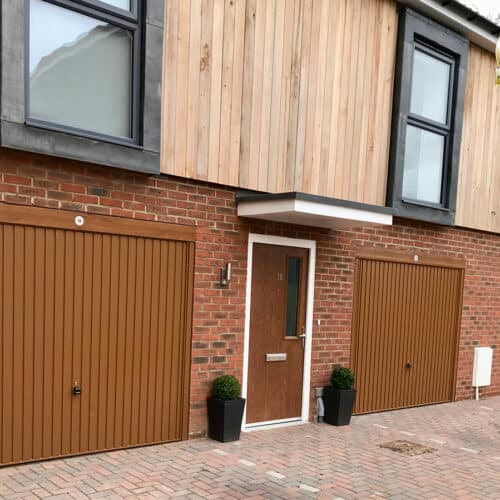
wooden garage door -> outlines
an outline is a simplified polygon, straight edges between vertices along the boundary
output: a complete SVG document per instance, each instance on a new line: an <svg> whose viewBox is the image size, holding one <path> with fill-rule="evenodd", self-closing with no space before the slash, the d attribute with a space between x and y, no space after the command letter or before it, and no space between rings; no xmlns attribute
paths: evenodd
<svg viewBox="0 0 500 500"><path fill-rule="evenodd" d="M454 396L457 348L463 285L463 262L449 259L435 259L411 256L382 252L360 256L356 262L355 292L353 308L353 330L352 365L357 377L356 387L358 391L355 412L360 413L414 406L454 400Z"/></svg>
<svg viewBox="0 0 500 500"><path fill-rule="evenodd" d="M76 226L74 213L2 205L0 211L0 462L4 464L187 438L194 234L193 229L174 225L86 215L82 226ZM75 385L81 388L81 395L73 395Z"/></svg>

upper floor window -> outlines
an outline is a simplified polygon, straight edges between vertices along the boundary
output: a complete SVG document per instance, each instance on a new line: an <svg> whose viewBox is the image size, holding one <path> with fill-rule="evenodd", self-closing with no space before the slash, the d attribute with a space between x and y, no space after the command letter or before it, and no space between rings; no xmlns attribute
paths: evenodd
<svg viewBox="0 0 500 500"><path fill-rule="evenodd" d="M138 143L139 117L138 104L140 92L140 19L137 0L29 0L29 51L26 80L27 88L26 119L29 124L121 143Z"/></svg>
<svg viewBox="0 0 500 500"><path fill-rule="evenodd" d="M408 9L404 9L401 14L395 89L393 128L391 151L391 165L388 188L388 203L401 215L450 224L454 221L455 203L460 146L468 44L464 38Z"/></svg>

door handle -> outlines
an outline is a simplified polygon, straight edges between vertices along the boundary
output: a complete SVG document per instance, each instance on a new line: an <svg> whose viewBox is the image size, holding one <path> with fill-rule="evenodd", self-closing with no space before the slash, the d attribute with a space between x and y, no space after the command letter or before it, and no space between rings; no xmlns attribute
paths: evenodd
<svg viewBox="0 0 500 500"><path fill-rule="evenodd" d="M302 347L305 348L305 337L306 339L305 327L303 326L301 332L302 332L299 336L302 340Z"/></svg>
<svg viewBox="0 0 500 500"><path fill-rule="evenodd" d="M409 361L406 363L406 367L410 369L413 368L413 361Z"/></svg>

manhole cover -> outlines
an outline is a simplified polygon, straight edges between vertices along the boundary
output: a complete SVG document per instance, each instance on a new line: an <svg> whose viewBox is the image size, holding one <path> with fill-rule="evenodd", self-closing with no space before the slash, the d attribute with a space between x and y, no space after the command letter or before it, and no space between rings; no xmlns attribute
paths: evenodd
<svg viewBox="0 0 500 500"><path fill-rule="evenodd" d="M409 456L419 455L436 451L436 449L430 447L415 443L403 440L397 440L391 442L385 443L380 445L380 447L389 449L396 452Z"/></svg>

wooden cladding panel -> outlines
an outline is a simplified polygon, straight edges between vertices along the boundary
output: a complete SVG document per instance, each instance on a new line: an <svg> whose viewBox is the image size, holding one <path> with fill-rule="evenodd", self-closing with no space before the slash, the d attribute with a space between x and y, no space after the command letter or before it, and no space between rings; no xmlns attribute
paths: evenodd
<svg viewBox="0 0 500 500"><path fill-rule="evenodd" d="M0 465L156 442L176 440L187 437L187 416L194 243L3 223L0 227ZM80 396L71 395L75 383L83 389Z"/></svg>
<svg viewBox="0 0 500 500"><path fill-rule="evenodd" d="M500 155L500 93L495 86L495 71L496 63L494 55L471 44L469 52L468 73L464 112L457 203L456 225L500 233L500 170L498 162Z"/></svg>
<svg viewBox="0 0 500 500"><path fill-rule="evenodd" d="M357 377L356 387L358 391L355 412L361 413L449 401L454 397L456 359L463 280L463 271L460 267L416 264L399 261L387 261L358 258L357 262L353 319L353 350L352 365ZM412 368L407 366L408 361L412 363Z"/></svg>
<svg viewBox="0 0 500 500"><path fill-rule="evenodd" d="M396 3L391 0L281 0L271 1L247 0L174 0L167 2L163 98L162 172L229 185L272 192L301 191L385 206L385 199L396 44L397 20Z"/></svg>

